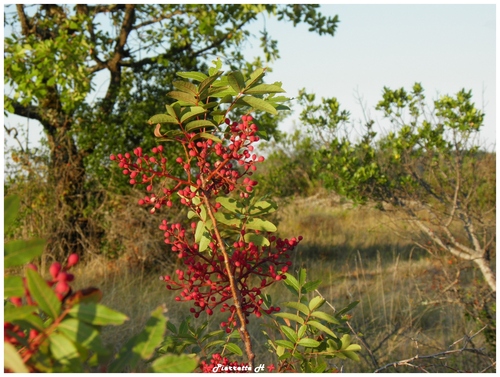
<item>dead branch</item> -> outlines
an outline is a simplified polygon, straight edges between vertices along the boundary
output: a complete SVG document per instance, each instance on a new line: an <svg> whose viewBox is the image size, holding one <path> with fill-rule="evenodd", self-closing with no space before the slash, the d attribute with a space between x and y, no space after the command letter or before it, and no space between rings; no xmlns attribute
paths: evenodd
<svg viewBox="0 0 500 377"><path fill-rule="evenodd" d="M377 369L373 372L378 373L391 367L396 368L403 366L406 366L419 369L425 372L429 372L425 368L414 363L414 361L427 359L436 360L443 360L452 354L467 352L473 353L487 358L492 364L483 370L485 371L496 366L496 361L491 358L480 349L467 347L471 342L473 338L483 331L488 326L485 326L471 336L467 335L451 344L448 348L448 350L428 355L416 355L410 358L389 363L380 368ZM463 348L455 349L450 349L453 347L462 341L464 342Z"/></svg>

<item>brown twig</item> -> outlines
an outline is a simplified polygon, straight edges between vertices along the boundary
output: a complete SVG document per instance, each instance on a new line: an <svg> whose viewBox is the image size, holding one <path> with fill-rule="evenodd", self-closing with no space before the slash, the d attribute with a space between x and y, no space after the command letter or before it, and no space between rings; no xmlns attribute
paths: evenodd
<svg viewBox="0 0 500 377"><path fill-rule="evenodd" d="M238 317L240 322L240 326L238 330L241 338L244 344L248 359L248 365L251 371L253 369L255 355L252 350L251 339L246 326L246 319L242 309L242 299L240 291L238 288L230 267L229 257L217 226L217 222L211 208L209 200L204 192L202 196L209 216L212 221L216 238L223 256L227 274L236 311Z"/></svg>
<svg viewBox="0 0 500 377"><path fill-rule="evenodd" d="M486 325L470 337L466 335L449 346L449 349L458 343L463 340L464 344L463 348L451 350L451 349L433 354L420 356L418 354L410 358L389 363L375 370L374 373L378 373L388 368L392 367L396 368L402 366L407 366L423 370L425 372L429 372L421 366L413 364L414 361L424 359L437 359L441 360L446 358L448 355L457 353L468 352L474 353L488 358L493 362L488 368L484 369L487 370L495 366L496 362L491 360L491 358L479 349L475 348L467 348L467 346L471 341L472 339L486 328Z"/></svg>

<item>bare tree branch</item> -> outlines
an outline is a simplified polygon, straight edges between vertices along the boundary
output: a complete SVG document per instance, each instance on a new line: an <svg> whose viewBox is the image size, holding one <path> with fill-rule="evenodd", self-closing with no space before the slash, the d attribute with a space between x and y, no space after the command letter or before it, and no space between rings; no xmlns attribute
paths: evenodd
<svg viewBox="0 0 500 377"><path fill-rule="evenodd" d="M470 336L465 335L464 337L456 341L448 347L448 350L428 355L416 355L410 358L389 363L375 370L374 373L378 373L391 367L396 368L403 366L408 366L414 368L420 369L426 372L428 371L421 366L420 366L413 363L414 361L426 359L440 360L444 360L449 355L459 353L468 352L476 354L485 357L492 363L486 370L490 369L496 365L496 362L481 350L476 348L467 348L473 338L483 331L486 327L485 325L484 327L472 335ZM462 348L452 350L451 348L457 344L462 341L464 341L464 344Z"/></svg>

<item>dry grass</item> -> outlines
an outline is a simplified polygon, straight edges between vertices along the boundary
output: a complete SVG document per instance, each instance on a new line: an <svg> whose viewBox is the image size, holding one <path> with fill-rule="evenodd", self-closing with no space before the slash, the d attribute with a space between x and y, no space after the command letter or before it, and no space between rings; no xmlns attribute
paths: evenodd
<svg viewBox="0 0 500 377"><path fill-rule="evenodd" d="M356 208L327 196L301 200L285 204L280 212L280 234L287 237L302 235L304 239L293 258L295 269L306 266L310 280L322 279L322 284L318 290L335 308L341 308L358 299L360 303L353 311L352 326L359 335L358 344L363 343L362 361L358 363L350 361L338 362L338 366L349 372L370 372L387 363L419 355L430 354L445 350L452 343L477 329L475 324L465 319L463 311L450 294L443 294L443 265L440 259L431 259L424 253L414 248L408 241L398 238L389 227L380 222L380 212L367 208ZM104 292L103 303L126 314L131 318L124 326L106 329L103 335L106 342L118 349L131 335L140 331L151 313L158 305L165 304L169 311L167 315L177 325L188 315L189 303L176 303L159 278L159 273L152 273L136 265L132 266L125 261L112 261L96 258L76 272L78 286L97 286ZM451 372L455 370L476 371L486 368L485 358L478 355L459 353L444 361L432 360L427 362L428 371ZM273 363L273 356L266 350L259 325L251 322L250 331L257 341L255 347L259 362ZM276 299L287 300L283 287L275 286L269 291ZM474 347L488 349L484 339L480 335L474 339ZM176 266L164 266L163 274L170 273ZM220 321L215 315L210 324L215 328ZM396 371L412 372L416 370L402 367ZM474 278L466 274L467 282Z"/></svg>

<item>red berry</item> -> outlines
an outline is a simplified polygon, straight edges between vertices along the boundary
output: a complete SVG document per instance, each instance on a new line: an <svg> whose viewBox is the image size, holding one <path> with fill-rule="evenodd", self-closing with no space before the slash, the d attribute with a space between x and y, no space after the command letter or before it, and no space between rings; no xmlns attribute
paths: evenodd
<svg viewBox="0 0 500 377"><path fill-rule="evenodd" d="M33 329L30 329L29 338L29 340L32 340L33 339L39 334L37 330Z"/></svg>
<svg viewBox="0 0 500 377"><path fill-rule="evenodd" d="M25 266L29 269L36 271L38 270L36 266L34 264L30 263Z"/></svg>
<svg viewBox="0 0 500 377"><path fill-rule="evenodd" d="M53 262L49 269L50 274L54 280L55 279L56 279L58 275L61 270L61 264L58 262Z"/></svg>
<svg viewBox="0 0 500 377"><path fill-rule="evenodd" d="M13 304L17 307L20 307L22 305L22 301L20 297L11 297L10 299Z"/></svg>
<svg viewBox="0 0 500 377"><path fill-rule="evenodd" d="M69 290L69 286L66 281L59 281L56 286L55 289L56 293L58 293L62 295L66 294Z"/></svg>

